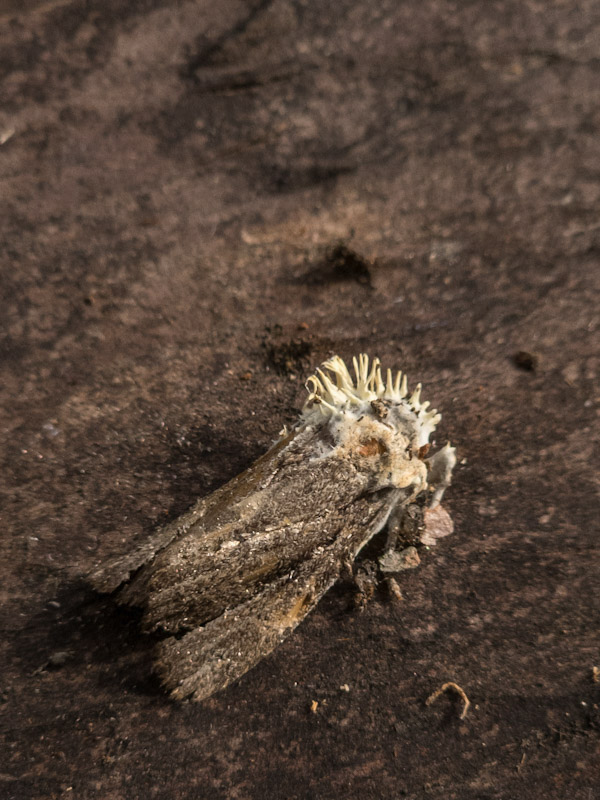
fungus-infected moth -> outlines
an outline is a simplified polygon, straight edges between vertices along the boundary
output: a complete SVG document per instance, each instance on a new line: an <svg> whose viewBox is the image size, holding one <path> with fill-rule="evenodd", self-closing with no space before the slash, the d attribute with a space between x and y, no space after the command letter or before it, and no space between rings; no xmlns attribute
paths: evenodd
<svg viewBox="0 0 600 800"><path fill-rule="evenodd" d="M424 458L440 415L420 401L420 386L409 396L406 377L388 370L385 384L378 360L362 355L353 361L354 377L337 355L326 362L306 383L310 393L295 428L283 431L273 447L238 477L194 505L188 512L147 539L133 552L94 572L90 580L99 591L116 593L117 602L142 608L144 629L166 634L157 646L156 670L174 697L201 700L235 680L266 656L300 623L366 543L387 524L394 530L411 530L419 541L424 507L436 508L449 481L456 461L454 448L447 445L431 458Z"/></svg>

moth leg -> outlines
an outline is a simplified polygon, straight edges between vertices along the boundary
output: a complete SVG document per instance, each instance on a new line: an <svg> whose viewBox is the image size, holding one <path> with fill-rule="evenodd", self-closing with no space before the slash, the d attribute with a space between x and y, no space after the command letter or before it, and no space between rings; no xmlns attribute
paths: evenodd
<svg viewBox="0 0 600 800"><path fill-rule="evenodd" d="M416 547L420 542L425 527L424 518L424 509L421 495L421 501L398 506L393 511L388 522L388 534L385 548L383 553L378 560L379 571L390 595L397 600L403 599L398 582L394 576L405 570L418 567L420 560Z"/></svg>
<svg viewBox="0 0 600 800"><path fill-rule="evenodd" d="M417 566L420 560L416 552L416 546L419 542L424 529L423 502L415 502L409 504L399 503L391 512L386 523L387 535L383 553L376 561L362 561L354 573L354 582L357 587L357 592L354 599L356 607L362 611L373 596L378 585L383 582L389 594L396 599L401 599L402 595L398 583L393 576L401 571Z"/></svg>
<svg viewBox="0 0 600 800"><path fill-rule="evenodd" d="M419 542L424 526L424 493L421 493L415 502L397 506L390 515L387 525L387 538L383 555L402 550L409 546L416 546Z"/></svg>
<svg viewBox="0 0 600 800"><path fill-rule="evenodd" d="M456 449L447 444L431 458L425 460L428 467L428 484L434 490L428 507L432 509L439 505L446 489L451 483L452 472L457 462L456 453Z"/></svg>
<svg viewBox="0 0 600 800"><path fill-rule="evenodd" d="M369 560L365 560L356 568L353 574L353 578L356 589L354 597L354 605L358 610L363 611L374 595L379 581L378 569L376 563Z"/></svg>
<svg viewBox="0 0 600 800"><path fill-rule="evenodd" d="M356 589L353 599L355 608L361 612L364 610L373 597L379 585L383 583L390 596L396 600L401 600L403 599L399 584L393 576L385 574L376 562L372 561L364 561L353 575L353 579Z"/></svg>

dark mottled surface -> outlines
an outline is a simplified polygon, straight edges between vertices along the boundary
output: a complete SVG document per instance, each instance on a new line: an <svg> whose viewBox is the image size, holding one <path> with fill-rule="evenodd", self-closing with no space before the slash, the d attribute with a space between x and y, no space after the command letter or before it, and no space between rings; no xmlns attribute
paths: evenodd
<svg viewBox="0 0 600 800"><path fill-rule="evenodd" d="M600 7L592 0L471 2L270 0L207 2L56 0L18 2L0 4L0 236L2 279L1 552L0 796L20 800L55 798L424 798L470 800L540 797L596 800L600 774L599 639L598 429L600 350ZM302 376L332 351L347 356L365 349L424 382L427 394L445 413L439 440L452 437L463 460L447 500L457 529L400 581L405 600L397 605L379 595L362 614L352 610L347 590L335 589L286 643L238 683L203 704L176 705L165 697L150 674L148 642L137 634L137 620L87 592L80 578L106 558L122 552L246 466L265 449L303 400ZM461 684L473 703L464 721L451 694L426 707L427 696L448 679ZM519 367L519 352L534 355L534 369Z"/></svg>

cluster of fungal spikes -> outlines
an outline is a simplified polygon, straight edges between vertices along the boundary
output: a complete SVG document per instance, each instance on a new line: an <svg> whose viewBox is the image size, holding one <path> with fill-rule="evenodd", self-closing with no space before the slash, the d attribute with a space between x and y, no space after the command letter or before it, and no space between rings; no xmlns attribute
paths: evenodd
<svg viewBox="0 0 600 800"><path fill-rule="evenodd" d="M309 394L303 410L305 416L311 413L316 405L323 416L329 417L343 413L347 410L377 400L389 401L393 404L404 405L414 412L418 420L422 438L426 441L442 417L435 409L428 410L431 403L420 401L421 383L417 384L413 392L409 396L406 375L399 371L395 376L389 368L386 373L386 381L384 382L379 358L374 358L370 364L367 354L361 354L353 359L354 378L350 373L344 361L337 355L324 362L314 375L309 377L306 384Z"/></svg>

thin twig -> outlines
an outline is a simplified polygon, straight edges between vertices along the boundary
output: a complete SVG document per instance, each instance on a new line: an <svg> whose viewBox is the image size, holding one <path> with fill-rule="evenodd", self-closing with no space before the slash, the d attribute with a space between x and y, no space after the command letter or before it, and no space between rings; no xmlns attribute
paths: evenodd
<svg viewBox="0 0 600 800"><path fill-rule="evenodd" d="M427 707L434 702L446 691L450 689L454 690L459 695L463 701L463 708L459 719L464 719L470 706L470 702L464 690L455 682L447 682L427 698L426 703Z"/></svg>

